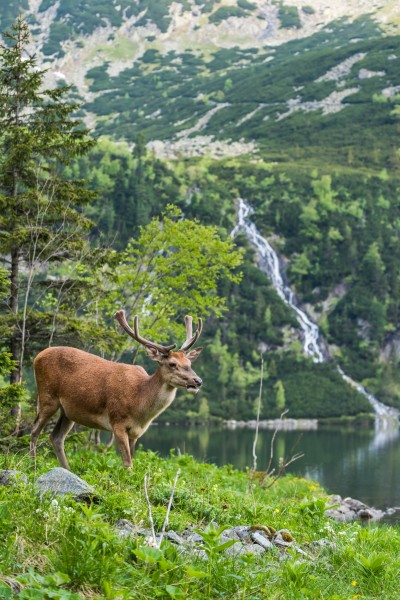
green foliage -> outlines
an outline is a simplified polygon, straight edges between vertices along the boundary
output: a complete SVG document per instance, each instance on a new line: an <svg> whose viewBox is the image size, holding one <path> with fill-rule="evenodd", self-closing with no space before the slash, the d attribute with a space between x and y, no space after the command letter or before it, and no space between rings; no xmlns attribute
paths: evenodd
<svg viewBox="0 0 400 600"><path fill-rule="evenodd" d="M242 17L246 15L246 10L250 7L246 7L238 5L239 6L223 6L219 8L209 16L209 22L212 23L218 24L224 21L230 17Z"/></svg>
<svg viewBox="0 0 400 600"><path fill-rule="evenodd" d="M222 78L232 80L232 87L223 90L226 106L211 117L202 129L203 134L213 136L217 139L256 141L264 158L280 162L326 166L332 172L336 166L365 169L370 168L380 169L389 165L398 170L396 118L393 112L394 98L382 104L374 101L386 84L378 77L359 79L356 69L384 70L388 87L399 78L398 61L387 59L398 47L398 36L383 36L372 20L363 17L348 24L338 21L311 36L282 44L271 52L237 47L215 51L212 60L200 54L169 52L156 58L157 69L149 70L146 64L137 62L114 77L108 76L106 63L88 73L92 91L103 90L86 108L99 116L96 127L98 133L133 141L140 131L147 139L170 140L178 133L196 124L213 107L209 100L221 98ZM356 53L363 53L367 56L356 64L349 74L343 76L344 87L361 89L345 99L342 111L324 114L319 110L298 109L286 116L288 103L296 97L302 102L322 101L337 89L334 81L319 81L328 71ZM282 4L280 9L288 26L298 27L301 22L297 8ZM221 7L211 14L210 19L226 18L231 12L245 16L250 10L238 6ZM301 86L301 91L292 91Z"/></svg>
<svg viewBox="0 0 400 600"><path fill-rule="evenodd" d="M388 561L388 557L386 554L373 552L367 557L361 555L358 559L360 565L362 569L362 572L365 577L374 577L383 575Z"/></svg>
<svg viewBox="0 0 400 600"><path fill-rule="evenodd" d="M247 0L237 0L237 4L239 8L246 10L255 10L257 9L257 5Z"/></svg>
<svg viewBox="0 0 400 600"><path fill-rule="evenodd" d="M30 485L0 486L2 533L0 540L1 598L12 599L11 584L23 586L17 597L29 600L76 600L91 597L101 600L132 600L136 598L213 598L227 596L258 599L273 594L278 598L348 598L357 594L389 600L396 597L398 586L400 535L398 527L383 526L366 528L358 523L335 523L324 516L328 500L324 491L311 481L291 476L280 479L267 491L253 483L250 490L248 476L229 467L218 468L197 462L185 455L162 459L153 453L139 450L135 458L134 475L123 470L119 457L112 450L105 455L79 450L72 455L72 469L102 492L100 504L87 507L68 497L39 497ZM121 537L117 532L116 524L119 519L128 519L138 527L148 527L148 508L143 488L143 478L150 475L150 501L153 514L157 514L156 531L161 528L173 480L178 468L182 471L176 486L177 499L187 498L173 504L170 516L171 528L180 533L187 527L198 532L203 540L184 553L165 538L160 548L151 547L142 536ZM305 553L300 556L295 549L271 551L261 556L234 555L235 541L223 539L225 528L237 525L254 525L260 523L279 529L288 529ZM9 455L7 466L31 473L28 457ZM38 475L55 465L55 458L45 458L46 450L42 447L37 460ZM200 504L213 510L207 519L195 509ZM211 519L216 519L220 526L211 523Z"/></svg>
<svg viewBox="0 0 400 600"><path fill-rule="evenodd" d="M278 14L282 29L283 28L293 28L300 29L302 25L301 24L301 20L299 14L298 8L295 6L289 6L285 4L281 3L279 6L279 10Z"/></svg>
<svg viewBox="0 0 400 600"><path fill-rule="evenodd" d="M233 241L229 238L222 240L216 227L202 225L198 222L182 219L182 212L174 206L167 206L166 212L161 219L155 217L146 227L141 228L138 240L131 240L122 256L122 261L116 271L116 288L118 299L112 293L107 300L110 310L125 299L125 305L130 312L150 312L151 317L144 320L151 328L151 336L158 336L167 331L169 322L176 320L177 315L191 314L206 317L211 311L217 316L221 315L226 300L218 294L217 285L221 279L238 283L241 277L237 270L242 260L241 253L235 249Z"/></svg>
<svg viewBox="0 0 400 600"><path fill-rule="evenodd" d="M87 236L91 223L82 213L82 208L94 197L85 188L82 181L66 180L60 176L60 168L88 150L93 145L85 130L73 116L78 106L67 98L68 88L43 89L44 71L37 68L37 59L26 53L30 38L29 26L20 17L4 36L5 44L0 47L0 186L1 224L0 251L2 257L10 255L7 289L1 301L0 327L16 365L11 375L11 383L20 383L25 359L30 356L36 344L45 345L51 340L54 323L51 316L38 310L44 294L45 267L50 263L59 264L62 260L83 262L91 256L92 266L94 258L87 245ZM74 285L71 281L46 282L49 290L58 290L59 297Z"/></svg>

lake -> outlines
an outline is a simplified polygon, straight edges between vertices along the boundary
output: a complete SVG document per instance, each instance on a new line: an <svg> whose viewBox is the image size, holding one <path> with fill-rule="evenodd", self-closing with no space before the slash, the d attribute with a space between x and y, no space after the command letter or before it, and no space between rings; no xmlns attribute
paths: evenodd
<svg viewBox="0 0 400 600"><path fill-rule="evenodd" d="M280 456L289 457L298 452L303 452L305 456L288 467L288 472L317 481L330 493L334 493L359 499L368 505L383 509L390 507L400 506L400 438L399 429L383 430L371 428L355 428L347 427L326 427L310 431L279 431L275 440L275 467ZM252 452L254 431L247 429L229 429L213 426L190 427L183 425L152 426L140 440L144 448L159 452L163 456L169 455L171 449L178 449L183 453L191 454L198 460L219 465L230 464L241 470L253 465ZM257 448L257 470L263 470L269 462L270 448L273 431L262 429L259 433Z"/></svg>

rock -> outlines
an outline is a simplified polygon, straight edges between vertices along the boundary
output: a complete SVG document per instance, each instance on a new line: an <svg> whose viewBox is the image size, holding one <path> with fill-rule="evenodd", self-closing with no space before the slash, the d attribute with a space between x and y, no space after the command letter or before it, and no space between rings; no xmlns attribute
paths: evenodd
<svg viewBox="0 0 400 600"><path fill-rule="evenodd" d="M193 532L189 530L185 530L182 534L183 539L184 537L184 542L193 543L203 543L203 537L199 534L195 532Z"/></svg>
<svg viewBox="0 0 400 600"><path fill-rule="evenodd" d="M16 484L28 484L28 479L25 474L20 472L16 470L4 470L0 471L0 485L6 486Z"/></svg>
<svg viewBox="0 0 400 600"><path fill-rule="evenodd" d="M209 560L206 552L196 544L188 543L184 544L177 547L178 552L185 555L185 556L189 555L190 558L196 557L205 561Z"/></svg>
<svg viewBox="0 0 400 600"><path fill-rule="evenodd" d="M280 536L284 542L291 542L295 541L295 539L291 533L286 529L282 529L275 532L273 537Z"/></svg>
<svg viewBox="0 0 400 600"><path fill-rule="evenodd" d="M334 506L327 510L325 514L338 522L348 522L356 520L369 521L367 520L378 521L385 515L385 512L368 506L359 500L348 497L343 500L340 496L333 496L332 499L334 505L340 505L338 506Z"/></svg>
<svg viewBox="0 0 400 600"><path fill-rule="evenodd" d="M265 532L261 531L256 531L251 533L251 537L255 544L257 544L263 548L267 551L271 550L273 548L273 544L272 543L269 539Z"/></svg>
<svg viewBox="0 0 400 600"><path fill-rule="evenodd" d="M277 531L273 538L273 544L280 547L284 547L287 548L292 546L294 542L292 541L288 541L288 537L287 533L294 541L294 539L288 531L289 530L280 530L278 531Z"/></svg>
<svg viewBox="0 0 400 600"><path fill-rule="evenodd" d="M388 508L386 511L386 515L390 515L389 516L396 514L400 509L399 507L394 507L392 508Z"/></svg>
<svg viewBox="0 0 400 600"><path fill-rule="evenodd" d="M182 545L185 543L184 542L183 538L174 531L172 530L166 532L165 537L171 541L172 542L178 545Z"/></svg>
<svg viewBox="0 0 400 600"><path fill-rule="evenodd" d="M251 526L251 530L254 531L262 531L266 534L269 539L272 539L276 532L275 528L271 526L267 526L258 524Z"/></svg>
<svg viewBox="0 0 400 600"><path fill-rule="evenodd" d="M243 556L247 554L260 555L264 555L266 551L261 545L255 544L247 544L242 542L238 542L233 545L229 547L225 550L225 555L232 557Z"/></svg>
<svg viewBox="0 0 400 600"><path fill-rule="evenodd" d="M321 549L328 548L326 549L336 550L337 547L335 543L330 540L326 538L321 538L310 543L309 546L312 549Z"/></svg>
<svg viewBox="0 0 400 600"><path fill-rule="evenodd" d="M368 520L376 521L382 519L385 514L385 512L377 509L371 508L366 508L358 511L358 517L363 521L370 521Z"/></svg>
<svg viewBox="0 0 400 600"><path fill-rule="evenodd" d="M236 539L240 540L244 542L251 542L251 528L248 526L236 526L226 530L223 532L225 536L232 539Z"/></svg>
<svg viewBox="0 0 400 600"><path fill-rule="evenodd" d="M95 490L93 487L73 473L61 467L57 467L52 469L38 478L35 483L35 489L41 493L49 493L55 495L64 495L71 494L76 500L83 501L98 501Z"/></svg>
<svg viewBox="0 0 400 600"><path fill-rule="evenodd" d="M132 536L136 537L139 535L146 537L148 537L152 535L151 529L137 526L130 521L126 519L121 519L117 521L116 526L118 534L124 537Z"/></svg>
<svg viewBox="0 0 400 600"><path fill-rule="evenodd" d="M343 503L350 507L352 510L357 511L363 509L367 507L366 504L356 499L354 499L350 497L346 497L343 501Z"/></svg>

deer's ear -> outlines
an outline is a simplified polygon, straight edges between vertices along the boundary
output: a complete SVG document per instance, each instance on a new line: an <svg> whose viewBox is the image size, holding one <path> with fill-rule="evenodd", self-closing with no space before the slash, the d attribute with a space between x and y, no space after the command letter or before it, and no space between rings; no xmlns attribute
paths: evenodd
<svg viewBox="0 0 400 600"><path fill-rule="evenodd" d="M198 348L197 348L186 353L186 357L192 362L194 362L198 357L203 349L202 347Z"/></svg>
<svg viewBox="0 0 400 600"><path fill-rule="evenodd" d="M151 359L160 363L162 362L165 357L164 355L160 353L157 349L150 347L145 347L147 354Z"/></svg>

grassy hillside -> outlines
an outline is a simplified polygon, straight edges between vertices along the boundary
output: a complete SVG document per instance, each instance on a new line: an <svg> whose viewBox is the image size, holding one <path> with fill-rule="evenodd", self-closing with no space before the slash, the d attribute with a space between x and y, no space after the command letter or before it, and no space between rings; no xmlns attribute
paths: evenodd
<svg viewBox="0 0 400 600"><path fill-rule="evenodd" d="M398 123L393 113L400 76L400 59L394 58L400 42L400 36L381 37L372 21L361 19L354 24L337 23L304 40L294 41L264 52L238 48L218 50L209 61L189 51L180 56L173 51L163 55L155 50L146 52L139 63L113 77L108 74L109 63L93 68L87 74L90 90L97 96L86 108L100 117L96 131L132 141L139 132L149 139L169 140L204 135L223 140L255 141L261 155L271 160L297 161L320 166L324 164L348 166L354 168L379 168L384 164L397 166L396 147L398 132Z"/></svg>
<svg viewBox="0 0 400 600"><path fill-rule="evenodd" d="M76 473L93 485L100 495L98 504L77 503L70 497L39 496L34 490L32 467L24 457L8 455L6 468L15 467L28 475L30 482L0 487L2 534L0 541L0 595L5 600L16 598L28 600L76 600L90 598L99 600L219 598L277 599L320 598L336 600L358 597L391 599L397 596L399 570L398 557L400 540L398 528L333 522L324 515L328 499L317 483L291 476L280 480L269 490L255 481L249 485L248 475L228 467L220 468L198 463L186 455L163 460L151 452L138 452L131 472L124 471L114 451L104 454L74 451L72 465ZM116 526L119 519L126 519L140 529L149 528L148 508L143 487L144 475L148 480L149 499L156 531L160 533L177 470L180 470L167 529L181 534L187 526L200 532L192 550L184 552L166 538L159 549L150 546L143 535L121 537ZM294 544L279 548L275 545L269 552L257 556L249 553L235 556L227 553L222 530L238 525L266 526L284 530ZM38 459L38 476L54 466L54 460L43 449Z"/></svg>

